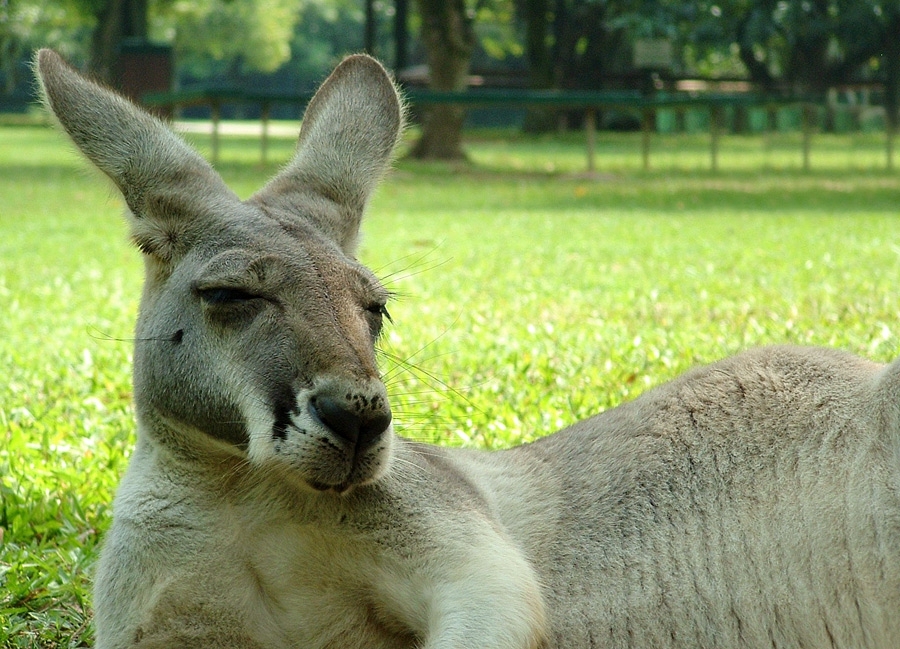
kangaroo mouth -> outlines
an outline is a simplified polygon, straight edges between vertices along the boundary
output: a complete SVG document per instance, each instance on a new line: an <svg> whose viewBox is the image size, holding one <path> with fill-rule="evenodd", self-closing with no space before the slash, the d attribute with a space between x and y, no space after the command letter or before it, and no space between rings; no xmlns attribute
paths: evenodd
<svg viewBox="0 0 900 649"><path fill-rule="evenodd" d="M339 389L326 382L323 387L302 391L290 399L284 398L277 400L275 410L260 427L258 435L251 435L250 455L263 464L271 460L288 465L308 489L315 492L343 495L360 486L373 483L385 474L391 464L392 434L390 410L385 396L372 390L373 394L353 393L352 386Z"/></svg>
<svg viewBox="0 0 900 649"><path fill-rule="evenodd" d="M347 493L356 486L355 484L345 482L345 483L334 485L330 485L317 482L309 482L309 486L315 490L321 492L326 493L330 492L339 495L343 495Z"/></svg>

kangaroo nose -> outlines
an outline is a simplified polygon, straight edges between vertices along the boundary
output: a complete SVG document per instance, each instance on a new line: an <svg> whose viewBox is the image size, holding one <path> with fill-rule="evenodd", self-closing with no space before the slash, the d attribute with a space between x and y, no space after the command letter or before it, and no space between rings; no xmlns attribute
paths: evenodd
<svg viewBox="0 0 900 649"><path fill-rule="evenodd" d="M392 419L390 410L386 403L382 408L377 405L360 410L342 400L326 395L320 395L310 399L309 406L311 415L322 423L339 437L360 449L368 447L376 441L378 437L386 431Z"/></svg>

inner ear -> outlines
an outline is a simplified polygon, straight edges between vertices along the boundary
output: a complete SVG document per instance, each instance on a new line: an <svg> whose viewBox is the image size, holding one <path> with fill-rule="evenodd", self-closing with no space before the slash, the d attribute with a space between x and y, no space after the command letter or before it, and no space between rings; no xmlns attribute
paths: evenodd
<svg viewBox="0 0 900 649"><path fill-rule="evenodd" d="M180 258L189 250L191 243L188 228L188 221L172 219L155 219L137 218L130 213L131 239L134 244L142 253L155 257L161 261L171 263Z"/></svg>

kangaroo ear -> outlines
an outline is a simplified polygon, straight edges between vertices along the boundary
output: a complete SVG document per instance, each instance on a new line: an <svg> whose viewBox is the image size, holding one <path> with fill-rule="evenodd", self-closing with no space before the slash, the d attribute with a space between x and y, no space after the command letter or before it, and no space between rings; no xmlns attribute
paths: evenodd
<svg viewBox="0 0 900 649"><path fill-rule="evenodd" d="M224 208L223 203L239 205L239 199L229 190L216 172L194 151L160 121L117 94L84 78L53 51L45 49L37 52L35 68L45 103L80 150L118 186L132 214L132 237L141 250L165 262L170 262L184 254L196 239L200 228Z"/></svg>
<svg viewBox="0 0 900 649"><path fill-rule="evenodd" d="M360 223L367 201L388 167L403 125L403 108L396 89L384 68L373 58L363 55L354 55L345 59L326 80L313 97L304 115L296 154L290 163L250 200L287 210L312 221L322 233L330 237L348 254L354 253Z"/></svg>

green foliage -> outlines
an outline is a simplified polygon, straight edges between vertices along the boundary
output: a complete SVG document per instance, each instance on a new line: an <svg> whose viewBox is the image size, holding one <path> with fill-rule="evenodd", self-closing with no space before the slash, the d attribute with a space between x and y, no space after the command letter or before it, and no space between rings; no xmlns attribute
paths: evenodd
<svg viewBox="0 0 900 649"><path fill-rule="evenodd" d="M284 67L300 79L320 81L331 67L346 53L362 50L365 16L363 3L352 0L337 2L326 0L305 3L298 27L295 31L291 44L292 56L290 62ZM383 29L376 32L376 52L383 56L392 49ZM382 24L385 18L380 16Z"/></svg>
<svg viewBox="0 0 900 649"><path fill-rule="evenodd" d="M361 5L351 0L149 0L147 4L151 40L174 45L178 65L194 76L203 76L257 72L270 73L287 64L295 51L301 60L295 63L306 72L312 63L318 64L307 77L318 78L332 65L336 55L360 49L362 41L363 18ZM17 66L30 50L40 47L53 47L75 64L83 65L87 60L92 31L98 26L98 15L108 6L106 0L0 0L0 70L10 89L17 83L22 84ZM315 54L323 48L330 54L324 58ZM299 42L292 52L295 38Z"/></svg>
<svg viewBox="0 0 900 649"><path fill-rule="evenodd" d="M670 0L655 0L669 8L668 22L678 27L679 37L686 47L688 58L697 69L707 71L718 64L741 62L741 68L756 82L768 83L777 80L795 83L806 89L820 89L833 84L847 84L861 75L869 76L885 64L885 39L893 38L896 4L880 0L819 0L812 2L782 2L775 0L701 0L687 4ZM725 73L728 68L720 68L719 74Z"/></svg>
<svg viewBox="0 0 900 649"><path fill-rule="evenodd" d="M474 27L480 47L488 57L497 60L520 57L525 53L517 31L515 4L514 0L496 0L476 2L474 8L475 18Z"/></svg>
<svg viewBox="0 0 900 649"><path fill-rule="evenodd" d="M251 70L271 73L290 59L290 43L300 16L302 4L296 0L204 0L200 1L165 3L156 14L155 31L169 36L180 56L184 57L188 65L198 66L203 60L224 61Z"/></svg>
<svg viewBox="0 0 900 649"><path fill-rule="evenodd" d="M381 354L401 433L445 444L495 448L528 440L633 397L693 366L754 345L785 342L834 345L880 360L892 358L900 346L895 287L900 283L900 250L896 243L900 177L875 169L871 157L852 158L845 140L822 138L816 150L819 172L802 174L797 152L787 159L769 157L763 138L734 139L723 149L722 174L703 172L704 139L687 136L659 139L658 146L672 148L667 164L690 170L640 173L637 135L601 136L602 176L583 175L583 144L579 138L509 140L488 135L471 138L472 166L400 163L372 203L361 255L396 294ZM56 647L91 645L89 581L100 538L110 522L110 501L134 440L130 379L131 335L140 288L140 255L128 247L120 199L65 146L60 135L44 128L0 128L0 430L0 647ZM222 174L241 196L250 195L278 166L258 167L258 142L228 138L222 145ZM271 159L291 155L293 138L273 141Z"/></svg>
<svg viewBox="0 0 900 649"><path fill-rule="evenodd" d="M71 60L83 60L83 52L78 43L89 31L92 25L92 19L80 10L80 0L0 0L0 76L5 81L0 91L10 93L25 79L21 79L21 59L27 56L30 50L41 46L54 48Z"/></svg>

